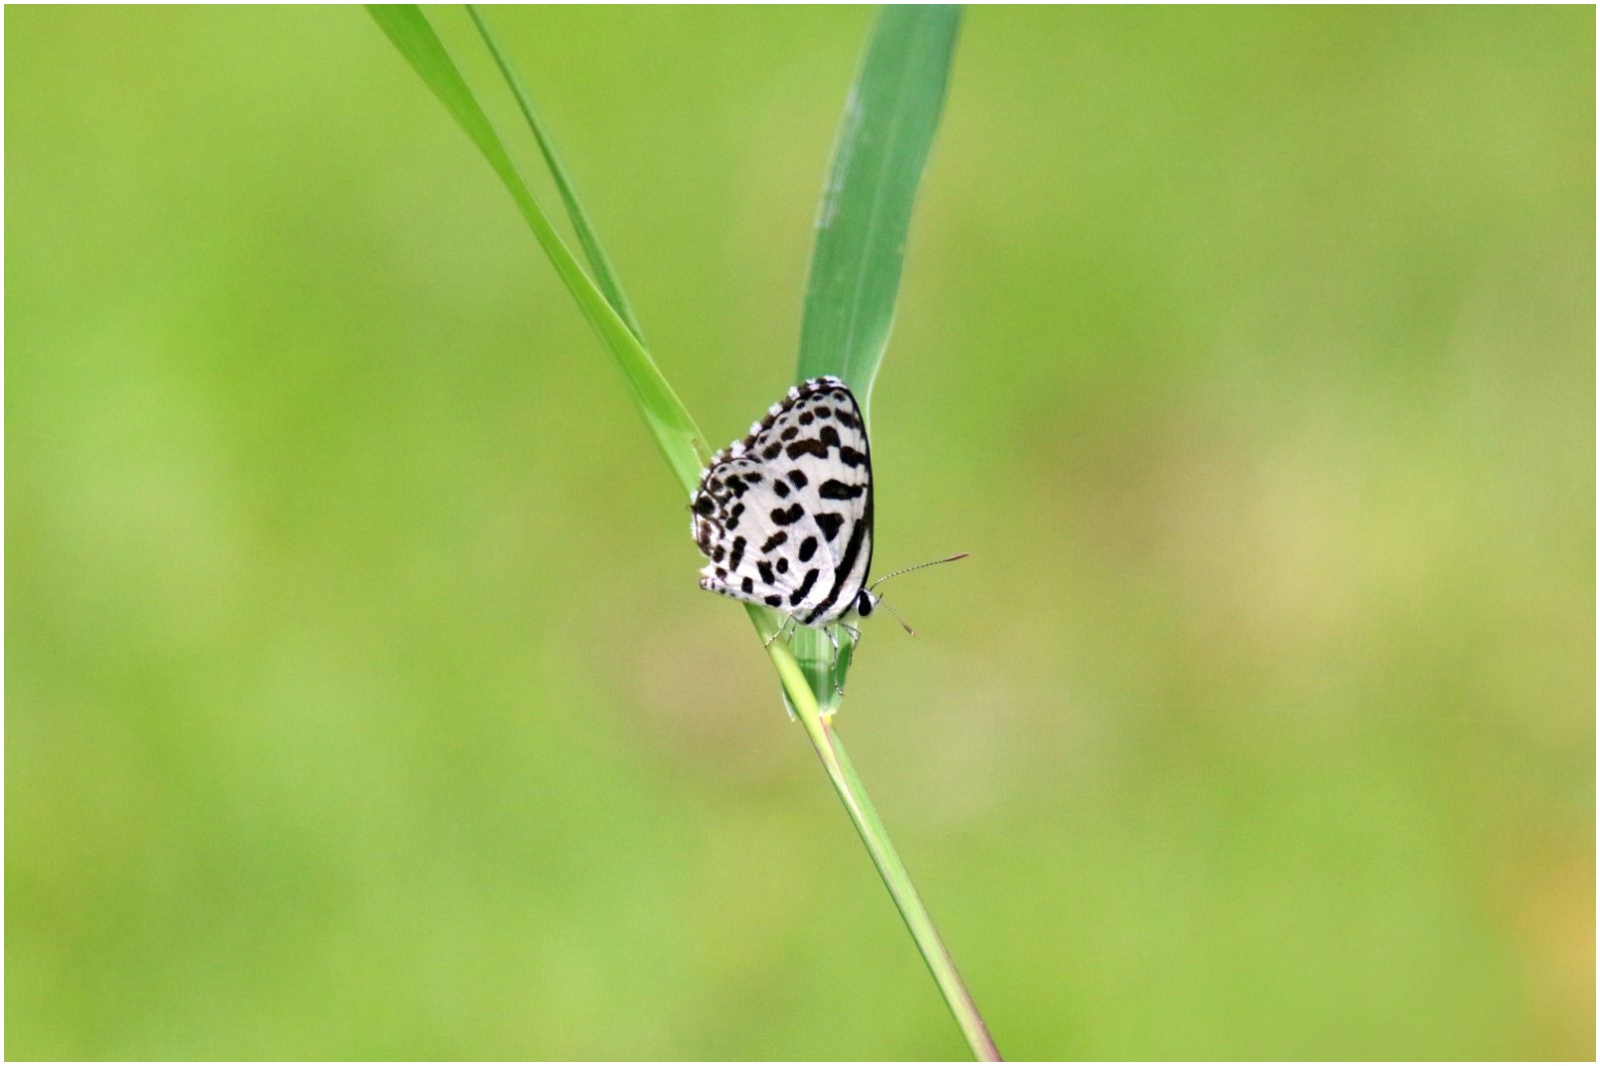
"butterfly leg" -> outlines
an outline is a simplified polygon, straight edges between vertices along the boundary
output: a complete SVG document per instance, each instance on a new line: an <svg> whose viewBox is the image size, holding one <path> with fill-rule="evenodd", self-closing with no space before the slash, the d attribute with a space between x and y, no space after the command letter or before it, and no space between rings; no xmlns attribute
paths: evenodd
<svg viewBox="0 0 1600 1066"><path fill-rule="evenodd" d="M771 637L764 644L764 648L770 647L771 644L779 640L794 621L794 616L791 614L785 616L781 624Z"/></svg>
<svg viewBox="0 0 1600 1066"><path fill-rule="evenodd" d="M842 629L849 634L852 645L852 659L861 639L861 631L853 625L843 622L838 622L825 630L833 649L834 657L831 671L835 679L835 691L838 696L843 697L845 693L843 687L838 682L838 669L841 656L841 648L835 631L835 627Z"/></svg>
<svg viewBox="0 0 1600 1066"><path fill-rule="evenodd" d="M842 698L844 694L844 690L838 682L838 666L841 654L840 646L833 624L826 627L823 631L829 640L834 654L830 669L830 674L834 681L834 688L837 695Z"/></svg>

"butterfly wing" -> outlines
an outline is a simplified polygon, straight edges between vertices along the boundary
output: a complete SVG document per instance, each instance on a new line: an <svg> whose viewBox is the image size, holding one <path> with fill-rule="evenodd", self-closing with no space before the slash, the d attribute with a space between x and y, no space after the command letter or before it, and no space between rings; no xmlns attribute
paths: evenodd
<svg viewBox="0 0 1600 1066"><path fill-rule="evenodd" d="M808 626L825 627L852 609L869 572L872 552L873 512L870 453L860 406L841 380L825 376L796 387L724 455L715 457L691 500L692 528L697 544L710 561L702 571L701 587L734 598L783 610Z"/></svg>
<svg viewBox="0 0 1600 1066"><path fill-rule="evenodd" d="M801 515L794 521L773 521L774 512L787 520L789 511L776 492L774 474L757 460L736 457L714 464L703 479L692 504L695 539L709 561L701 572L701 588L745 601L790 611L790 600L800 603L812 590L801 586L805 572L793 554L802 537L815 532Z"/></svg>

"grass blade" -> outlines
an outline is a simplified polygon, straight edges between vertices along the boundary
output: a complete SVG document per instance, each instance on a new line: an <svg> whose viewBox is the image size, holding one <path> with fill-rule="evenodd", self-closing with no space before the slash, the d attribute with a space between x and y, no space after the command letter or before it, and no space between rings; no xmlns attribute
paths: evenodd
<svg viewBox="0 0 1600 1066"><path fill-rule="evenodd" d="M644 344L643 332L595 230L580 202L568 174L555 149L553 141L539 118L529 95L504 54L485 17L477 5L467 4L467 9L517 102L529 127L533 134L565 205L579 243L588 259L596 284L635 337Z"/></svg>
<svg viewBox="0 0 1600 1066"><path fill-rule="evenodd" d="M916 194L942 110L961 12L950 6L891 6L881 8L846 106L817 222L818 234L804 310L797 380L833 373L848 382L865 407L885 352L893 318L907 235ZM774 653L791 712L799 718L973 1054L982 1061L999 1061L999 1053L831 722L855 648L847 635L841 634L838 656L824 633L799 628L783 660ZM808 690L802 698L795 691L801 680Z"/></svg>
<svg viewBox="0 0 1600 1066"><path fill-rule="evenodd" d="M941 114L960 20L959 6L886 6L881 8L847 102L817 220L817 236L802 321L798 380L831 373L848 381L865 408L890 334L912 208Z"/></svg>
<svg viewBox="0 0 1600 1066"><path fill-rule="evenodd" d="M687 493L696 486L702 464L709 451L698 428L639 340L615 307L585 273L533 197L482 108L418 5L371 5L367 10L479 149L513 197L529 227L579 307L621 369L662 454Z"/></svg>
<svg viewBox="0 0 1600 1066"><path fill-rule="evenodd" d="M880 9L847 101L817 219L817 237L803 313L797 381L829 373L848 381L866 411L891 330L910 221L919 184L941 116L960 20L959 6L886 6ZM839 655L825 635L805 629L790 644L826 714L836 710L854 653L849 636L841 634Z"/></svg>
<svg viewBox="0 0 1600 1066"><path fill-rule="evenodd" d="M852 764L837 733L832 729L831 718L818 719L826 750L812 737L834 784L895 903L975 1058L980 1061L1003 1061L974 1000L957 971L953 959L933 925L932 920Z"/></svg>

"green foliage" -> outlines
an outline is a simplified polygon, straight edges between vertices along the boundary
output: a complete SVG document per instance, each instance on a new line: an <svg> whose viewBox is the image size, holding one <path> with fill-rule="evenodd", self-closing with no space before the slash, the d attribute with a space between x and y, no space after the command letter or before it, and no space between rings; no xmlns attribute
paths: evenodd
<svg viewBox="0 0 1600 1066"><path fill-rule="evenodd" d="M802 319L797 381L830 374L848 382L870 417L871 391L887 348L916 195L942 110L962 9L953 5L890 5L880 9L841 118L832 163L816 218L816 239ZM801 628L789 643L818 702L830 713L838 708L854 655L854 641L845 631L835 632L839 652L825 633Z"/></svg>
<svg viewBox="0 0 1600 1066"><path fill-rule="evenodd" d="M915 198L941 115L961 14L959 5L890 5L880 11L842 117L830 171L816 218L816 243L805 300L797 381L830 373L847 381L866 408L889 340Z"/></svg>
<svg viewBox="0 0 1600 1066"><path fill-rule="evenodd" d="M884 9L847 107L836 154L835 172L826 194L806 318L813 337L832 336L833 359L802 353L801 365L823 362L817 373L859 373L869 384L887 339L914 192L937 122L953 48L958 8ZM539 209L438 38L416 6L374 6L374 17L482 150L513 195L550 258L631 381L667 459L683 480L683 437L670 427L693 425L640 345L642 336L611 267L530 100L481 15L472 8L472 17L536 138L610 304L596 310L599 293L588 281ZM834 661L817 632L801 628L799 665L786 642L776 639L774 612L748 604L746 609L779 674L787 707L803 726L971 1048L981 1060L999 1055L841 743L825 718L835 710L853 650L847 645ZM625 319L630 329L625 336L615 326Z"/></svg>
<svg viewBox="0 0 1600 1066"><path fill-rule="evenodd" d="M595 283L641 345L646 344L643 331L602 246L595 228L583 208L570 177L541 121L526 89L510 64L478 5L468 4L467 8L486 45L490 50L503 78L513 93L528 126L535 137L542 156L557 186L567 210L568 216L594 274Z"/></svg>
<svg viewBox="0 0 1600 1066"><path fill-rule="evenodd" d="M631 313L617 291L616 306L586 275L538 205L488 119L420 8L415 5L371 5L369 9L376 21L483 154L508 191L571 295L621 370L664 458L687 492L693 490L707 449L693 421L642 345L642 334L628 323ZM564 196L591 256L596 256L609 287L616 283L589 228L542 131L538 137L548 160L561 181ZM526 112L529 122L535 122L531 108Z"/></svg>

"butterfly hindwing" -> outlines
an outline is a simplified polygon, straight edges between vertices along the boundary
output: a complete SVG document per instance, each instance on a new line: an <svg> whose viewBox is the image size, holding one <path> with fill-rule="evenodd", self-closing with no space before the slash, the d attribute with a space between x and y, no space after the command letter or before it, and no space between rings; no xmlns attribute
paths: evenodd
<svg viewBox="0 0 1600 1066"><path fill-rule="evenodd" d="M802 602L821 578L810 578L810 587L801 588L808 568L798 563L791 545L816 532L803 514L789 522L788 508L775 493L773 475L754 459L729 459L711 468L694 500L696 540L709 561L702 571L702 587L743 600L785 610L791 609L790 599ZM785 521L774 521L774 511Z"/></svg>
<svg viewBox="0 0 1600 1066"><path fill-rule="evenodd" d="M872 550L872 494L870 453L861 410L850 390L837 378L823 377L799 385L740 441L714 458L691 499L692 527L697 544L710 561L702 571L702 588L791 613L800 623L820 628L836 621L853 607L870 569Z"/></svg>

